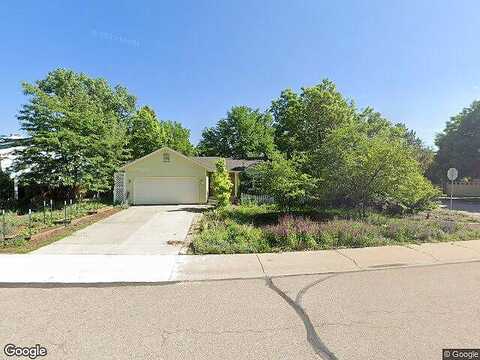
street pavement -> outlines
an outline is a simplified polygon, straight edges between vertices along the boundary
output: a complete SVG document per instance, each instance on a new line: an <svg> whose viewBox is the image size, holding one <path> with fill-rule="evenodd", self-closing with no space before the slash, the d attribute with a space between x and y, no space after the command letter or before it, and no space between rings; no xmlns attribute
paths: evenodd
<svg viewBox="0 0 480 360"><path fill-rule="evenodd" d="M479 215L480 211L480 202L478 198L474 199L454 198L452 203L453 207L453 210L462 211L470 215ZM441 206L445 208L450 208L450 200L448 197L441 200Z"/></svg>
<svg viewBox="0 0 480 360"><path fill-rule="evenodd" d="M404 268L373 269L315 275L267 276L262 278L178 282L160 284L49 285L41 284L33 285L3 284L0 290L0 348L9 343L19 346L43 345L49 351L45 359L350 359L426 359L439 360L444 347L478 348L480 328L480 261L453 264L420 265Z"/></svg>

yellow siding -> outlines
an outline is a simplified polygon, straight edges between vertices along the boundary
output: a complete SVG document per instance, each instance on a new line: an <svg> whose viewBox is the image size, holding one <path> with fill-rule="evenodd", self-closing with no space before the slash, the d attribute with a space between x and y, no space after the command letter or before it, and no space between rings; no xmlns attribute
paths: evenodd
<svg viewBox="0 0 480 360"><path fill-rule="evenodd" d="M133 204L133 185L136 177L192 177L197 178L199 190L199 203L207 203L208 182L206 169L199 165L167 149L153 154L132 164L125 169L128 197L129 204ZM170 162L163 162L163 155L167 151L170 155Z"/></svg>

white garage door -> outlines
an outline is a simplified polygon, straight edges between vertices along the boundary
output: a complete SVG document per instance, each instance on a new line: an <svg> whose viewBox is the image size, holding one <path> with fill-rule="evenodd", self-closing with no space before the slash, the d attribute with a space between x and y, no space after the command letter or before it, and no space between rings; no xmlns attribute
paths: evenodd
<svg viewBox="0 0 480 360"><path fill-rule="evenodd" d="M171 178L167 177L153 178L144 177L146 178L136 178L134 184L134 202L136 205L147 204L190 204L198 202L198 186L196 178Z"/></svg>

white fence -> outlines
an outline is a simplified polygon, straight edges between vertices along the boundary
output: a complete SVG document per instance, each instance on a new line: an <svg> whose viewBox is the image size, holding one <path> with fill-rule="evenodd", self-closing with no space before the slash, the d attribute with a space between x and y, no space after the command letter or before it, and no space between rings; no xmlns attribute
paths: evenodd
<svg viewBox="0 0 480 360"><path fill-rule="evenodd" d="M270 204L274 203L274 199L272 197L265 195L257 195L241 193L240 199L241 203L249 203L249 202L261 204Z"/></svg>

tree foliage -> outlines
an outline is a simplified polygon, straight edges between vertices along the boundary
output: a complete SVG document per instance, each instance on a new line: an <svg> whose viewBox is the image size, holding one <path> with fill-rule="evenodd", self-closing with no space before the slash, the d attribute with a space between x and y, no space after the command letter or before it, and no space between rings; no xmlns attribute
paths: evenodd
<svg viewBox="0 0 480 360"><path fill-rule="evenodd" d="M227 206L230 202L231 193L233 185L230 179L226 166L224 159L219 159L216 163L216 170L213 175L212 184L213 192L217 200L218 207L223 207Z"/></svg>
<svg viewBox="0 0 480 360"><path fill-rule="evenodd" d="M423 175L431 163L431 151L410 131L402 124L393 124L370 107L358 112L352 101L344 98L331 81L325 80L318 85L310 88L302 88L299 95L289 89L282 92L279 99L273 101L271 109L277 147L287 159L277 157L273 163L260 166L263 190L267 193L274 194L280 203L292 202L294 198L309 195L324 201L350 204L363 208L367 206L395 207L401 210L414 210L428 207L438 193L432 185ZM281 198L282 194L288 194L289 201Z"/></svg>
<svg viewBox="0 0 480 360"><path fill-rule="evenodd" d="M227 114L226 118L220 120L215 127L205 129L202 134L202 138L199 143L198 148L199 155L228 157L240 159L259 158L267 158L272 152L274 148L273 130L271 126L272 119L270 115L250 108L245 106L235 106Z"/></svg>
<svg viewBox="0 0 480 360"><path fill-rule="evenodd" d="M303 173L297 168L299 161L298 159L288 159L282 154L277 152L272 155L272 159L258 164L248 169L248 174L255 186L260 188L263 194L273 197L276 203L280 205L283 209L291 209L302 205L312 200L317 179L305 173Z"/></svg>
<svg viewBox="0 0 480 360"><path fill-rule="evenodd" d="M193 146L190 142L190 131L177 122L158 120L154 110L146 105L138 110L133 117L128 131L129 139L129 147L131 151L131 155L133 159L137 159L146 155L164 146L169 147L186 155L191 155L193 152Z"/></svg>
<svg viewBox="0 0 480 360"><path fill-rule="evenodd" d="M422 140L416 135L415 131L408 129L403 123L398 123L394 125L387 119L370 107L368 107L358 113L358 118L363 125L363 129L370 137L385 132L389 132L393 138L404 140L413 153L414 158L417 160L424 174L428 174L430 172L435 153L430 147L426 146Z"/></svg>
<svg viewBox="0 0 480 360"><path fill-rule="evenodd" d="M450 119L442 133L438 135L435 142L438 148L435 158L432 173L433 178L438 182L445 181L448 168L453 167L458 169L460 177L465 178L480 178L480 101L475 101L469 107Z"/></svg>
<svg viewBox="0 0 480 360"><path fill-rule="evenodd" d="M337 129L330 133L326 142L320 163L323 162L321 175L324 180L324 196L331 199L344 199L363 209L369 206L376 205L400 211L421 209L427 207L435 197L439 194L428 180L424 177L419 163L416 159L414 151L402 136L402 132L397 128L388 128L371 135L359 123Z"/></svg>
<svg viewBox="0 0 480 360"><path fill-rule="evenodd" d="M336 88L335 84L327 79L315 86L301 89L301 93L297 94L289 89L283 91L278 99L273 101L270 109L273 116L275 133L275 141L278 149L289 157L293 156L295 152L315 152L321 147L329 131L352 122L355 116L355 110L353 103L344 98Z"/></svg>
<svg viewBox="0 0 480 360"><path fill-rule="evenodd" d="M58 69L51 72L43 79L32 84L24 83L23 90L29 101L23 105L18 116L22 129L27 132L29 138L23 141L13 168L14 172L19 172L24 183L44 185L52 189L69 189L72 195L77 195L86 191L106 191L111 189L114 171L128 160L143 156L163 146L167 146L188 155L194 151L189 139L190 132L179 123L170 121L159 121L151 108L144 107L136 111L136 99L122 86L111 87L103 78L93 79L84 74L64 69Z"/></svg>
<svg viewBox="0 0 480 360"><path fill-rule="evenodd" d="M46 78L33 84L23 83L24 94L29 96L29 101L22 108L18 117L22 128L31 138L29 144L18 152L18 156L14 164L14 171L23 173L22 181L29 183L46 184L53 188L66 187L76 194L87 190L102 191L111 188L113 171L126 160L126 132L135 107L135 97L129 94L125 88L118 86L111 88L104 79L92 79L81 73L76 73L70 70L58 69L48 74Z"/></svg>
<svg viewBox="0 0 480 360"><path fill-rule="evenodd" d="M9 175L8 173L2 170L0 170L0 205L2 205L3 206L6 202L14 197L14 184L13 180Z"/></svg>

